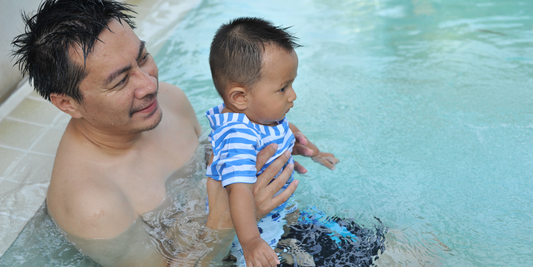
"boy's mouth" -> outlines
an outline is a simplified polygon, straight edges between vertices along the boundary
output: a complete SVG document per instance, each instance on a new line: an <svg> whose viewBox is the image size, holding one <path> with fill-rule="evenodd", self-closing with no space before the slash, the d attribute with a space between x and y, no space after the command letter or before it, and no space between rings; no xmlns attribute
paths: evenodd
<svg viewBox="0 0 533 267"><path fill-rule="evenodd" d="M290 108L294 107L294 104L293 104L287 109L286 113L287 113L292 109Z"/></svg>

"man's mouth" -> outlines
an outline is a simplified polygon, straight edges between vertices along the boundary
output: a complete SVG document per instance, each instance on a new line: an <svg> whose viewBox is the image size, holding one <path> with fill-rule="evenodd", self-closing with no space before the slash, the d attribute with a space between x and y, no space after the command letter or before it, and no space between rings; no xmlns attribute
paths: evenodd
<svg viewBox="0 0 533 267"><path fill-rule="evenodd" d="M130 113L130 117L134 115L132 114L139 113L153 113L157 107L158 103L156 96L152 97L152 102L148 105L144 107L138 108L133 109Z"/></svg>

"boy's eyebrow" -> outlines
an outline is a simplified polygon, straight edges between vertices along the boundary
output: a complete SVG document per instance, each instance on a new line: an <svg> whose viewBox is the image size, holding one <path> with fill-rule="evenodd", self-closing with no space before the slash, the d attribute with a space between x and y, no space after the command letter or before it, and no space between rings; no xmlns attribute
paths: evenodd
<svg viewBox="0 0 533 267"><path fill-rule="evenodd" d="M121 74L128 71L132 68L132 67L131 63L130 65L122 67L122 68L117 70L113 72L108 76L104 82L104 87L108 85L111 82L117 77ZM141 41L139 48L139 50L138 55L136 60L139 61L141 58L143 54L143 52L145 48L145 41Z"/></svg>
<svg viewBox="0 0 533 267"><path fill-rule="evenodd" d="M289 83L294 82L295 78L296 80L296 75L295 77L281 84L282 87L287 86Z"/></svg>

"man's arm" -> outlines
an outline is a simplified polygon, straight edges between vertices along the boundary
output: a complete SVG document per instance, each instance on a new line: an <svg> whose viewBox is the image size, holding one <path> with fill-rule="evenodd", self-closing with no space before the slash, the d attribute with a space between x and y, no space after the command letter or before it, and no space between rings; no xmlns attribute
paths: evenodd
<svg viewBox="0 0 533 267"><path fill-rule="evenodd" d="M128 208L128 203L120 192L112 192L108 186L100 187L87 183L79 186L85 190L73 190L69 192L63 191L62 195L70 195L67 201L56 202L56 196L47 199L48 211L50 215L62 230L65 231L67 239L79 250L103 266L166 266L166 261L160 254L161 250L154 246L140 246L140 244L153 244L150 235L134 220L138 217ZM61 214L61 220L55 220L57 213ZM52 215L51 209L55 211Z"/></svg>

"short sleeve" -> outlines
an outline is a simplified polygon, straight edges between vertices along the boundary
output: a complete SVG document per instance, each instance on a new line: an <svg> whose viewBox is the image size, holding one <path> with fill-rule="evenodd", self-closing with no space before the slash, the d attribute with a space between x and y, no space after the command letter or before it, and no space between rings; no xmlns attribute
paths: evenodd
<svg viewBox="0 0 533 267"><path fill-rule="evenodd" d="M258 139L254 131L243 124L238 124L228 128L221 129L212 133L211 138L211 142L213 149L214 158L212 163L207 170L206 175L216 180L221 180L224 187L234 183L255 183L257 174L256 163Z"/></svg>

